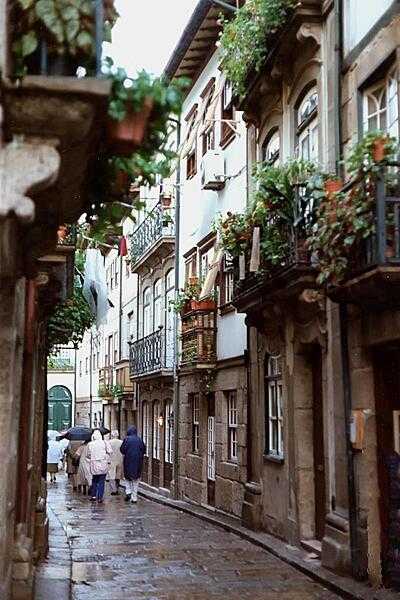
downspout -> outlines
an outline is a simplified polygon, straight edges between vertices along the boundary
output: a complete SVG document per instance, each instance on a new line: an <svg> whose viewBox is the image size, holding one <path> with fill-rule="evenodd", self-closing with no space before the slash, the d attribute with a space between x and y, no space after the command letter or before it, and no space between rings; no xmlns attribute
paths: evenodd
<svg viewBox="0 0 400 600"><path fill-rule="evenodd" d="M340 336L342 367L342 384L345 420L346 442L347 472L347 486L348 490L350 549L352 573L354 578L359 579L364 578L361 568L361 559L358 520L358 511L356 490L354 456L350 436L352 408L351 374L348 341L348 309L346 303L342 302L339 305ZM342 156L342 145L343 141L342 134L343 129L342 116L342 71L343 63L342 59L343 39L343 0L334 0L335 29L335 68L334 97L335 139L336 171L339 176L343 177Z"/></svg>
<svg viewBox="0 0 400 600"><path fill-rule="evenodd" d="M122 359L122 328L123 306L123 258L121 254L120 259L120 276L119 281L120 285L119 296L119 337L119 349L118 347L119 361L123 360ZM118 428L119 436L121 436L121 409L122 397L119 393L118 400ZM125 382L125 376L124 379Z"/></svg>
<svg viewBox="0 0 400 600"><path fill-rule="evenodd" d="M173 403L174 425L174 460L173 464L174 482L174 491L173 489L174 498L179 499L179 371L178 367L179 363L179 349L178 338L179 322L178 315L175 311L174 316L174 333L173 338L174 342L173 355L174 359L173 366L173 376L174 386ZM175 300L179 291L180 277L179 271L180 267L180 205L181 165L181 161L179 156L176 173L175 213L175 259L174 270ZM177 147L179 150L181 134L181 127L180 120L176 120L177 130Z"/></svg>

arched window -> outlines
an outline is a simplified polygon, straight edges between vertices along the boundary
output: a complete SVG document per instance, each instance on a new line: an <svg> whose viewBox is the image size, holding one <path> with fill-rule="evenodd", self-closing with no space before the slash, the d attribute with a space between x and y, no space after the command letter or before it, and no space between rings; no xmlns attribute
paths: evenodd
<svg viewBox="0 0 400 600"><path fill-rule="evenodd" d="M265 378L265 454L279 458L283 458L284 454L283 441L283 408L282 404L283 400L282 363L280 356L273 356L267 355L264 364Z"/></svg>
<svg viewBox="0 0 400 600"><path fill-rule="evenodd" d="M147 287L143 293L143 337L148 336L152 331L151 308L151 288Z"/></svg>
<svg viewBox="0 0 400 600"><path fill-rule="evenodd" d="M171 400L167 400L165 407L165 462L169 463L173 463L173 425L174 427L173 418L173 404Z"/></svg>
<svg viewBox="0 0 400 600"><path fill-rule="evenodd" d="M154 310L153 312L154 316L154 331L157 331L158 327L163 326L163 309L162 286L162 280L158 279L154 284L154 298L153 302Z"/></svg>
<svg viewBox="0 0 400 600"><path fill-rule="evenodd" d="M316 87L313 87L303 95L297 105L296 119L297 131L297 152L298 156L307 160L318 161L318 143L319 129L318 106L318 93Z"/></svg>
<svg viewBox="0 0 400 600"><path fill-rule="evenodd" d="M280 159L280 135L279 128L276 127L269 132L263 145L262 152L262 160L270 165L274 165L279 163Z"/></svg>
<svg viewBox="0 0 400 600"><path fill-rule="evenodd" d="M392 67L384 78L379 81L365 90L363 94L363 129L365 133L370 131L381 130L386 132L391 136L399 138L399 118L398 107L399 85L397 78L397 67Z"/></svg>
<svg viewBox="0 0 400 600"><path fill-rule="evenodd" d="M142 406L142 438L144 443L146 447L146 456L150 455L149 454L149 450L148 446L149 442L149 406L147 402L144 402Z"/></svg>
<svg viewBox="0 0 400 600"><path fill-rule="evenodd" d="M153 447L153 451L152 458L160 460L160 425L159 421L161 416L161 412L160 403L156 401L153 406Z"/></svg>

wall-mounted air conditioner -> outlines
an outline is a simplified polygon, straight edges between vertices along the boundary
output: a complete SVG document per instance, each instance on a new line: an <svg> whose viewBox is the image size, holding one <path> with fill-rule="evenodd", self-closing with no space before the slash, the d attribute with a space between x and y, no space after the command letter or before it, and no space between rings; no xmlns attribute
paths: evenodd
<svg viewBox="0 0 400 600"><path fill-rule="evenodd" d="M208 150L202 160L200 168L201 176L201 183L202 189L218 191L222 189L225 185L225 164L223 152L218 150Z"/></svg>

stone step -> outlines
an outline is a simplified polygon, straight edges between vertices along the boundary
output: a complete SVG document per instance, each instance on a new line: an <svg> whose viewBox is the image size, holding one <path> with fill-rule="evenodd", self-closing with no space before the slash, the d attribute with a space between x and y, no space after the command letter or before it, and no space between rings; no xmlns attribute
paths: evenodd
<svg viewBox="0 0 400 600"><path fill-rule="evenodd" d="M301 545L303 549L310 553L309 559L310 558L314 558L320 560L321 558L321 554L322 546L320 541L319 540L315 540L311 539L313 540L301 540Z"/></svg>

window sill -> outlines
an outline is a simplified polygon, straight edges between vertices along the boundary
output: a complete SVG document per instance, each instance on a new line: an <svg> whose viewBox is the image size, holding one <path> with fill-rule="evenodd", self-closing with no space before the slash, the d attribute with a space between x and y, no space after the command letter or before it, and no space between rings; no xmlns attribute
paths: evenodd
<svg viewBox="0 0 400 600"><path fill-rule="evenodd" d="M264 454L263 457L264 463L268 463L269 462L282 465L285 463L284 457L280 457L269 454Z"/></svg>
<svg viewBox="0 0 400 600"><path fill-rule="evenodd" d="M228 314L235 311L236 310L232 303L230 302L219 306L219 312L222 316L226 314Z"/></svg>
<svg viewBox="0 0 400 600"><path fill-rule="evenodd" d="M236 137L236 135L232 130L232 133L230 133L227 135L222 139L221 138L220 145L221 149L225 150L231 143Z"/></svg>

